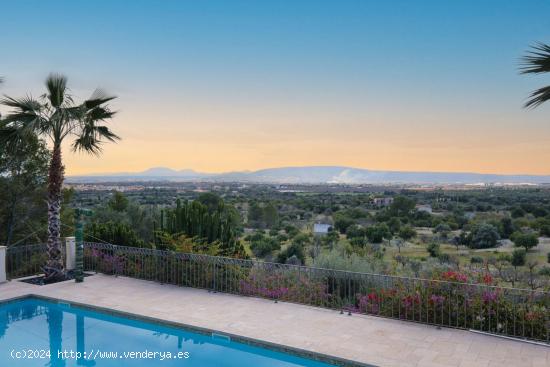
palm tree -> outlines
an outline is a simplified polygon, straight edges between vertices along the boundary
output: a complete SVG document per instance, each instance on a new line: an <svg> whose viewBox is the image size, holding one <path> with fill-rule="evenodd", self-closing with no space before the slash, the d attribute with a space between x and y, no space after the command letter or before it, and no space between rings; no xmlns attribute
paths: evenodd
<svg viewBox="0 0 550 367"><path fill-rule="evenodd" d="M537 74L550 72L550 45L542 43L538 43L532 47L532 50L528 52L526 56L522 60L522 64L520 68L522 74ZM550 85L536 90L531 93L528 100L523 107L530 108L534 108L547 101L550 100Z"/></svg>
<svg viewBox="0 0 550 367"><path fill-rule="evenodd" d="M62 162L62 143L67 138L73 138L72 145L73 150L98 155L101 151L101 145L105 140L114 142L119 139L104 123L112 118L116 112L110 110L107 103L117 97L109 96L99 89L95 91L89 99L77 104L69 93L66 76L51 74L46 80L46 93L36 100L30 96L15 98L5 96L0 103L11 108L10 112L2 118L0 126L0 143L3 149L8 149L22 143L29 134L34 134L42 138L49 140L51 148L51 160L49 165L47 194L48 218L48 239L47 244L48 260L43 270L46 276L46 281L51 281L63 276L64 272L60 248L60 215L64 169Z"/></svg>

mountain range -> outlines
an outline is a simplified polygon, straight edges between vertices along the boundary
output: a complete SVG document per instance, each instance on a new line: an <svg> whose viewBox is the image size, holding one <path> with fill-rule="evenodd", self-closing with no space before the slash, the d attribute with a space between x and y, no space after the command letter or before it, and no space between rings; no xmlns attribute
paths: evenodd
<svg viewBox="0 0 550 367"><path fill-rule="evenodd" d="M550 175L510 175L457 172L421 172L372 170L339 166L305 166L303 167L285 167L265 169L254 171L243 171L214 174L198 172L190 169L176 170L164 167L154 167L141 172L129 173L98 174L79 176L69 176L66 182L75 183L123 182L134 181L203 181L267 183L308 184L324 183L331 184L459 184L481 184L485 183L502 184L539 184L550 183Z"/></svg>

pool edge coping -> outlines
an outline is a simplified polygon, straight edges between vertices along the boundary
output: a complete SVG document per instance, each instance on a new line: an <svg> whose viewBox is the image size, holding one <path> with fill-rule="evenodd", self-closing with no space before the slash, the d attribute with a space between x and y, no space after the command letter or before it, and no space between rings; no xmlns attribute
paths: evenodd
<svg viewBox="0 0 550 367"><path fill-rule="evenodd" d="M208 328L193 325L180 322L167 320L135 313L99 306L78 302L70 301L63 299L31 293L1 300L0 301L0 306L29 299L35 299L52 302L68 304L72 307L80 308L85 310L101 312L109 315L123 317L139 321L154 323L159 325L184 329L184 330L210 336L214 334L228 337L233 341L247 345L263 348L278 352L290 354L294 356L335 365L341 367L379 367L375 365L351 360L344 358L285 345L248 337Z"/></svg>

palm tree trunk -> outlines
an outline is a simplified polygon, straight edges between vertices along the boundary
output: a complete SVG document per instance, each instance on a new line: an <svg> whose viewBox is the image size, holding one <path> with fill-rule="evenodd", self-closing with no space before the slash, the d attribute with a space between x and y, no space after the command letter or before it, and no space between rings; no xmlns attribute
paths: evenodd
<svg viewBox="0 0 550 367"><path fill-rule="evenodd" d="M61 201L62 196L61 194L64 172L64 168L62 164L61 152L61 148L59 144L55 144L53 150L49 169L48 184L48 198L47 202L48 208L48 240L47 245L48 259L44 270L46 277L45 281L51 281L63 276L63 264L61 254L60 233L61 219L60 221Z"/></svg>

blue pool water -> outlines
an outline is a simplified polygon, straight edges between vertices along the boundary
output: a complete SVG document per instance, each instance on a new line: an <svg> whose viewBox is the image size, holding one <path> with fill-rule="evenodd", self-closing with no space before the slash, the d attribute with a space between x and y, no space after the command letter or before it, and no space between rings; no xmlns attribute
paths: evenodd
<svg viewBox="0 0 550 367"><path fill-rule="evenodd" d="M222 336L205 335L167 326L120 317L71 306L66 304L50 302L37 299L26 299L19 301L0 305L0 366L23 366L27 367L42 366L61 367L86 366L124 366L139 367L143 366L230 367L290 367L295 366L318 367L328 367L328 364L227 340Z"/></svg>

